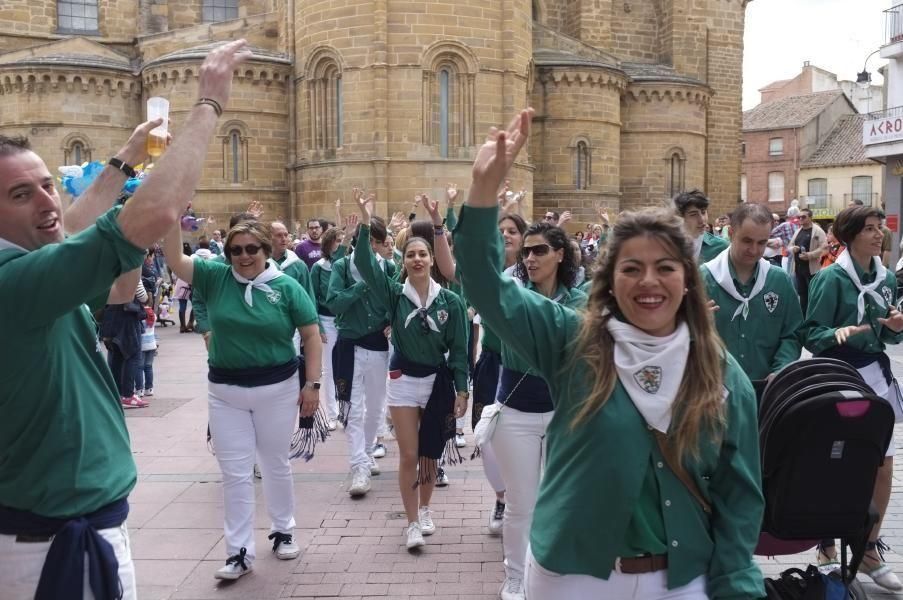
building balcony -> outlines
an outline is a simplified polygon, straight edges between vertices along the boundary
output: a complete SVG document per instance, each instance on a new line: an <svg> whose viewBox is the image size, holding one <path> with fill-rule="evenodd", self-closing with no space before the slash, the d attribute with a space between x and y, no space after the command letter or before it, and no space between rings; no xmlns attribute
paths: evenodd
<svg viewBox="0 0 903 600"><path fill-rule="evenodd" d="M899 4L884 11L885 29L885 45L891 45L899 42L903 42L903 4Z"/></svg>
<svg viewBox="0 0 903 600"><path fill-rule="evenodd" d="M844 193L844 207L849 206L851 202L857 201L862 201L864 206L871 206L881 208L881 194L877 193L866 193L859 192L855 193Z"/></svg>
<svg viewBox="0 0 903 600"><path fill-rule="evenodd" d="M804 196L800 199L808 208L813 210L818 209L823 209L828 208L831 204L832 194L821 194L819 195L812 195Z"/></svg>

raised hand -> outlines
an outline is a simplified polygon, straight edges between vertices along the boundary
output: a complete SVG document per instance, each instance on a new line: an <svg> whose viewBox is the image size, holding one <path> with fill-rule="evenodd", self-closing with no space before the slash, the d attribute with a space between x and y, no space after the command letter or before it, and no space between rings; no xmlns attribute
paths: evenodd
<svg viewBox="0 0 903 600"><path fill-rule="evenodd" d="M447 184L446 194L448 205L453 207L458 195L457 185L453 183Z"/></svg>
<svg viewBox="0 0 903 600"><path fill-rule="evenodd" d="M211 99L218 103L222 109L225 109L231 94L233 73L237 67L251 57L252 53L245 39L241 39L223 45L209 53L200 67L198 89L198 97Z"/></svg>
<svg viewBox="0 0 903 600"><path fill-rule="evenodd" d="M150 131L163 123L163 118L147 121L136 127L124 146L117 152L115 156L130 166L135 167L148 161L150 157L147 153L147 138ZM166 144L168 147L172 140L172 135L167 132L167 139Z"/></svg>
<svg viewBox="0 0 903 600"><path fill-rule="evenodd" d="M357 193L361 191L355 188L354 198L361 214L361 222L367 225L370 223L372 213L372 209L370 206L370 197L364 198L363 193Z"/></svg>
<svg viewBox="0 0 903 600"><path fill-rule="evenodd" d="M561 214L557 224L558 227L562 227L568 222L572 219L572 215L570 211L565 211L561 213Z"/></svg>
<svg viewBox="0 0 903 600"><path fill-rule="evenodd" d="M404 228L408 226L407 220L402 212L395 212L392 216L389 225L389 227L392 231L397 232Z"/></svg>
<svg viewBox="0 0 903 600"><path fill-rule="evenodd" d="M439 202L431 200L427 194L418 195L422 204L426 210L435 226L441 226L442 222L442 218L439 212Z"/></svg>
<svg viewBox="0 0 903 600"><path fill-rule="evenodd" d="M528 138L534 112L533 108L526 108L513 118L507 130L500 130L494 127L490 128L486 140L478 151L474 161L472 172L473 183L468 195L467 204L476 207L490 207L496 204L496 193Z"/></svg>
<svg viewBox="0 0 903 600"><path fill-rule="evenodd" d="M246 212L250 213L256 220L260 220L264 213L264 209L262 203L258 201L251 201L248 206Z"/></svg>
<svg viewBox="0 0 903 600"><path fill-rule="evenodd" d="M361 219L354 213L343 219L345 235L342 243L346 248L350 246L352 241L352 238Z"/></svg>

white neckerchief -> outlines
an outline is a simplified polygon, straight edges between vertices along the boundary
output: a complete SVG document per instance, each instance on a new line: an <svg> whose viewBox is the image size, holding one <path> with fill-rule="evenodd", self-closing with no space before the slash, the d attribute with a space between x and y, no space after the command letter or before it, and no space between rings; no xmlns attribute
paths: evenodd
<svg viewBox="0 0 903 600"><path fill-rule="evenodd" d="M29 252L24 248L1 237L0 238L0 251L9 249L13 249L20 250L24 252Z"/></svg>
<svg viewBox="0 0 903 600"><path fill-rule="evenodd" d="M244 295L244 299L248 306L253 307L252 291L254 287L268 294L273 294L272 288L265 284L283 275L276 265L268 262L266 270L261 273L253 280L249 280L238 274L234 267L231 269L233 277L240 283L246 285Z"/></svg>
<svg viewBox="0 0 903 600"><path fill-rule="evenodd" d="M607 321L607 329L614 339L614 360L619 379L635 406L649 426L663 433L668 432L672 416L672 407L682 380L689 352L690 338L688 326L682 321L674 333L665 337L652 336L627 323L611 318Z"/></svg>
<svg viewBox="0 0 903 600"><path fill-rule="evenodd" d="M355 282L359 282L363 280L357 267L354 262L355 253L353 251L348 257L349 271L351 275ZM376 255L377 261L380 268L385 271L386 268L385 263L385 259L378 255Z"/></svg>
<svg viewBox="0 0 903 600"><path fill-rule="evenodd" d="M425 304L421 307L419 295L407 278L403 286L403 295L413 303L416 308L406 317L405 324L405 328L407 328L412 319L417 315L421 309L428 310L431 305L440 294L442 287L431 278L429 287L428 296ZM438 327L433 318L426 314L426 320L430 329L435 332L439 332Z"/></svg>
<svg viewBox="0 0 903 600"><path fill-rule="evenodd" d="M693 240L694 250L694 256L698 258L701 256L701 252L703 244L704 237L704 233Z"/></svg>
<svg viewBox="0 0 903 600"><path fill-rule="evenodd" d="M862 322L865 312L865 296L870 295L878 304L882 309L887 307L887 303L881 294L876 291L883 284L886 277L887 271L877 256L873 257L873 262L876 272L876 278L871 284L865 285L861 282L856 272L850 250L847 247L846 251L842 252L835 262L835 264L839 265L847 274L859 291L857 302L857 325Z"/></svg>
<svg viewBox="0 0 903 600"><path fill-rule="evenodd" d="M283 271L292 264L297 262L301 262L301 260L294 251L286 250L285 254L286 258L281 264L274 259L272 259L272 263L281 271Z"/></svg>
<svg viewBox="0 0 903 600"><path fill-rule="evenodd" d="M321 269L331 273L332 269L332 261L324 257L319 259L315 264L320 266Z"/></svg>
<svg viewBox="0 0 903 600"><path fill-rule="evenodd" d="M741 303L736 310L731 319L732 322L737 316L742 314L744 321L748 318L750 301L764 289L766 279L770 264L761 257L757 264L757 270L755 283L748 297L744 298L737 290L730 272L729 259L730 247L723 251L714 259L704 264L720 287L733 298Z"/></svg>

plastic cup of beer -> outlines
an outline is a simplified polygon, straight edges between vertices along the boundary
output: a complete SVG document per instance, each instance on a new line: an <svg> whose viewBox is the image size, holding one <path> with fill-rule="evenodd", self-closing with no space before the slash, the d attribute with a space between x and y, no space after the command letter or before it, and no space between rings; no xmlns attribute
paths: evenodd
<svg viewBox="0 0 903 600"><path fill-rule="evenodd" d="M152 120L162 118L164 123L150 131L147 141L147 153L154 158L158 157L165 151L168 128L169 101L162 97L153 97L148 99L147 104L147 119Z"/></svg>

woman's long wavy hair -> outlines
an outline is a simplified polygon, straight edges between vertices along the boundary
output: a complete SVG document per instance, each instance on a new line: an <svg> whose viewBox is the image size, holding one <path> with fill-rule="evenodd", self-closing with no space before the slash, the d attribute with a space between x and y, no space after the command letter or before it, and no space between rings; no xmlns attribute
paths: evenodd
<svg viewBox="0 0 903 600"><path fill-rule="evenodd" d="M708 307L704 285L695 260L692 243L684 233L682 221L672 210L651 208L620 215L609 236L607 251L599 259L599 265L593 276L586 311L576 343L575 360L581 360L591 370L593 381L591 392L579 407L570 426L575 427L586 422L600 410L613 392L617 378L614 362L614 341L606 326L609 319L621 314L613 292L612 284L619 255L625 242L636 237L657 241L682 263L687 291L677 313L677 320L687 322L691 343L686 367L673 407L669 440L681 457L698 457L701 438L704 432L719 439L725 423L722 368L725 353Z"/></svg>
<svg viewBox="0 0 903 600"><path fill-rule="evenodd" d="M563 250L563 260L559 263L556 275L556 280L559 285L563 285L569 289L574 286L579 268L576 255L569 241L568 235L563 229L545 222L531 224L523 234L523 240L532 235L541 235L554 251ZM528 273L520 253L514 271L514 275L525 283L529 281Z"/></svg>

